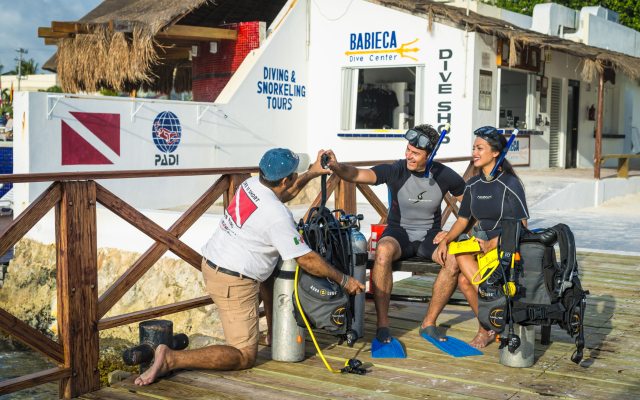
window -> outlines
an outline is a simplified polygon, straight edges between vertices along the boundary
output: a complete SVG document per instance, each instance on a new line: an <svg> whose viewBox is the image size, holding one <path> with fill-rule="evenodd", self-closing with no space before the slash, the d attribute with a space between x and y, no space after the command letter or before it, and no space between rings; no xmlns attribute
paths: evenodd
<svg viewBox="0 0 640 400"><path fill-rule="evenodd" d="M405 130L421 123L422 95L422 82L423 66L402 66L383 68L342 68L342 87L341 130Z"/></svg>
<svg viewBox="0 0 640 400"><path fill-rule="evenodd" d="M500 75L500 99L499 128L508 128L531 129L535 126L536 86L536 79L535 75L518 71L505 69L503 68Z"/></svg>

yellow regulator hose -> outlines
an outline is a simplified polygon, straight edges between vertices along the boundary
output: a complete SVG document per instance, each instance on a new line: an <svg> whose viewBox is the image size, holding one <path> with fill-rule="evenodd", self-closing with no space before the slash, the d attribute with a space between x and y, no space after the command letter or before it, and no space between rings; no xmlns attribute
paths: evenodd
<svg viewBox="0 0 640 400"><path fill-rule="evenodd" d="M298 294L298 279L299 265L297 265L296 270L295 276L294 289L296 301L298 308L307 328L317 350L325 365L330 372L335 373L343 373L339 370L333 370L329 365L322 353L318 345L311 328L310 327L300 304Z"/></svg>

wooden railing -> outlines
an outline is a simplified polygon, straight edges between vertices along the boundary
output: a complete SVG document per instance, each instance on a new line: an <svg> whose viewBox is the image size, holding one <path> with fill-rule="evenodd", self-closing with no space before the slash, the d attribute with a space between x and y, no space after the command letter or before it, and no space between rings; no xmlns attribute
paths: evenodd
<svg viewBox="0 0 640 400"><path fill-rule="evenodd" d="M257 167L241 168L190 169L158 171L114 171L67 173L0 175L0 182L7 183L40 182L54 181L45 191L0 234L0 254L4 254L20 240L46 214L55 206L56 253L57 270L58 344L54 341L4 310L0 308L0 329L56 363L59 367L0 382L0 395L6 394L58 380L60 398L73 398L99 389L99 331L192 309L214 303L209 296L189 300L113 317L104 317L111 309L160 258L169 250L199 271L203 256L179 239L222 195L225 210L240 184L252 174L259 171ZM221 175L216 181L167 231L95 181L106 179L142 178L195 175ZM99 203L153 239L155 243L113 284L98 297L96 210L96 203ZM381 222L386 219L387 209L367 185L347 183L332 175L327 182L327 195L335 194L336 207L348 213L357 213L356 188L364 195L381 217ZM447 207L443 214L443 226L452 211L457 216L455 199L446 197ZM348 163L357 166L369 166L393 161ZM470 161L469 157L437 160L441 162ZM474 174L471 163L465 174L465 180ZM317 206L321 202L319 193L311 207Z"/></svg>

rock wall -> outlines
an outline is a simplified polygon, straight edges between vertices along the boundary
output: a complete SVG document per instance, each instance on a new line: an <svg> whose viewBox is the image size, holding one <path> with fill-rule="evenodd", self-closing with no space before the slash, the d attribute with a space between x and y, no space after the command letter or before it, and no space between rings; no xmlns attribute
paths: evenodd
<svg viewBox="0 0 640 400"><path fill-rule="evenodd" d="M4 286L0 291L0 307L57 341L56 296L56 254L54 245L47 245L28 239L23 239L15 246L15 256L10 264L4 277ZM114 316L195 298L207 295L200 272L183 261L164 257L155 264L123 297L106 316ZM185 333L191 337L191 348L224 343L224 337L217 308L214 304L162 317L174 322L174 333ZM123 274L139 258L141 254L106 248L98 248L98 286L100 295ZM137 323L106 330L100 333L101 343L113 342L131 344L139 342ZM264 317L260 327L266 328Z"/></svg>

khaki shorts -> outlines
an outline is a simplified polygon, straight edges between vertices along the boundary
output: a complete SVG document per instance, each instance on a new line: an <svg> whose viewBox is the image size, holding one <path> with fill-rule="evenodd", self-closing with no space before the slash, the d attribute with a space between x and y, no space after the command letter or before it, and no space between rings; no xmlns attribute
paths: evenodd
<svg viewBox="0 0 640 400"><path fill-rule="evenodd" d="M219 272L206 263L207 259L203 259L201 268L206 289L218 308L227 345L240 349L248 346L257 344L259 339L259 294L260 282L247 277L237 277Z"/></svg>

